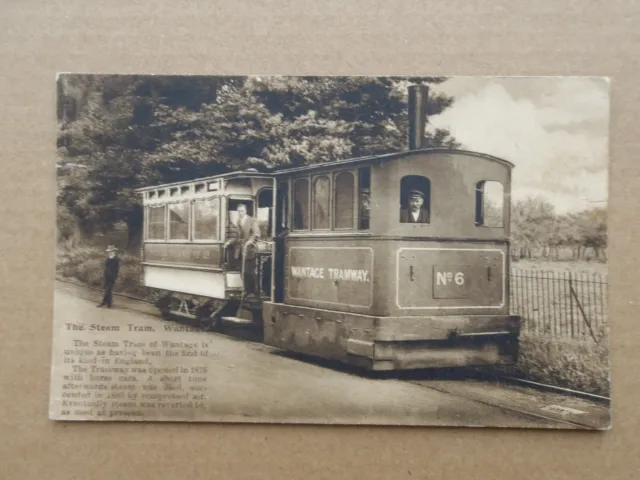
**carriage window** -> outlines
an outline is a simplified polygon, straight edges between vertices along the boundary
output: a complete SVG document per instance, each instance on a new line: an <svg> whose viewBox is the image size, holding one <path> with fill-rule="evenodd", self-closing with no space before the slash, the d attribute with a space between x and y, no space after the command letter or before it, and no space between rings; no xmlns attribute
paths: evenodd
<svg viewBox="0 0 640 480"><path fill-rule="evenodd" d="M313 230L324 229L330 229L330 224L329 222L330 218L329 212L330 206L330 183L329 178L325 176L321 176L314 180L313 201Z"/></svg>
<svg viewBox="0 0 640 480"><path fill-rule="evenodd" d="M220 207L219 198L213 198L211 199L195 201L193 205L194 212L193 216L194 226L194 240L218 240L219 224Z"/></svg>
<svg viewBox="0 0 640 480"><path fill-rule="evenodd" d="M188 240L189 236L189 204L185 202L183 203L171 204L169 207L169 238L172 240Z"/></svg>
<svg viewBox="0 0 640 480"><path fill-rule="evenodd" d="M294 230L307 230L309 227L309 183L307 179L297 179L294 184L294 196L293 215L294 213L293 224Z"/></svg>
<svg viewBox="0 0 640 480"><path fill-rule="evenodd" d="M359 200L359 230L365 230L369 229L370 217L370 197L371 193L370 186L370 167L363 167L358 170Z"/></svg>
<svg viewBox="0 0 640 480"><path fill-rule="evenodd" d="M476 217L475 224L478 226L483 226L495 228L499 228L503 227L504 209L504 192L502 184L496 181L481 181L476 184Z"/></svg>
<svg viewBox="0 0 640 480"><path fill-rule="evenodd" d="M430 223L431 204L430 206L431 192L430 183L429 179L423 176L415 175L409 175L401 178L400 195L400 223Z"/></svg>
<svg viewBox="0 0 640 480"><path fill-rule="evenodd" d="M353 173L349 172L343 172L336 175L335 180L334 213L334 228L338 229L353 228L354 218L354 199L355 181Z"/></svg>
<svg viewBox="0 0 640 480"><path fill-rule="evenodd" d="M147 238L150 240L165 240L165 219L166 205L161 205L163 206L148 207L148 223Z"/></svg>

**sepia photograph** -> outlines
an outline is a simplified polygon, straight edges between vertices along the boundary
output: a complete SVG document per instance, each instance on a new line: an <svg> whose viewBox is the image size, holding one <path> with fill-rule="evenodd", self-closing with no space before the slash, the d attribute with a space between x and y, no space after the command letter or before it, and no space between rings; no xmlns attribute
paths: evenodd
<svg viewBox="0 0 640 480"><path fill-rule="evenodd" d="M610 85L607 77L482 77L117 75L61 72L57 77L57 238L49 418L72 421L152 421L488 427L600 430L611 429L607 245Z"/></svg>

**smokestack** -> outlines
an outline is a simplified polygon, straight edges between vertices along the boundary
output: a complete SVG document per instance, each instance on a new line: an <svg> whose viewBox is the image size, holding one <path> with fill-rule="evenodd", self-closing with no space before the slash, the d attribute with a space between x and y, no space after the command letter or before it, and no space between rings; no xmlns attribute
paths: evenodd
<svg viewBox="0 0 640 480"><path fill-rule="evenodd" d="M424 148L423 142L425 129L427 121L427 105L429 89L427 85L410 85L408 92L408 105L409 127L409 149L413 150Z"/></svg>

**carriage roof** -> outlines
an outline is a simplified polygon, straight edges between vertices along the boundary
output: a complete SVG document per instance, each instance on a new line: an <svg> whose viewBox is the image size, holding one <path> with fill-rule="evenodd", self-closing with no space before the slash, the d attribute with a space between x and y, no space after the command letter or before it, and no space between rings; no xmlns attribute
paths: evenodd
<svg viewBox="0 0 640 480"><path fill-rule="evenodd" d="M146 187L142 187L135 190L136 193L142 193L146 191L153 190L160 188L177 187L197 183L217 180L222 179L226 179L230 180L234 179L251 177L254 178L273 178L273 173L265 173L252 169L246 169L244 170L236 171L212 176L196 178L191 180L161 184Z"/></svg>
<svg viewBox="0 0 640 480"><path fill-rule="evenodd" d="M457 149L434 148L424 149L409 150L379 155L374 155L359 157L282 169L269 172L260 172L254 169L247 169L211 176L198 178L186 181L176 182L144 187L135 190L139 193L160 188L181 186L201 182L211 181L221 179L225 179L229 180L248 177L257 178L267 178L280 177L295 173L339 168L344 166L365 164L380 161L391 160L412 155L425 154L456 154L476 157L501 164L508 168L513 168L514 164L504 159L494 156L477 152Z"/></svg>
<svg viewBox="0 0 640 480"><path fill-rule="evenodd" d="M347 159L296 167L275 171L272 174L276 176L282 176L293 173L338 168L349 165L364 164L371 163L382 160L391 160L412 155L425 154L454 154L472 156L495 162L503 165L509 168L513 168L514 164L504 159L490 155L466 150L441 148L431 148L429 149L419 149L402 151L379 155L374 155Z"/></svg>

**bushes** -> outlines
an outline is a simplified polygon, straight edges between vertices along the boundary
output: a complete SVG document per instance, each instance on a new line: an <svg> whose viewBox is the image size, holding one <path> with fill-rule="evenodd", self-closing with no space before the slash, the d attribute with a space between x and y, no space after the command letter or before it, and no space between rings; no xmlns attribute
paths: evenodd
<svg viewBox="0 0 640 480"><path fill-rule="evenodd" d="M106 256L103 248L93 247L84 247L71 249L60 246L57 253L56 271L58 276L65 279L74 280L90 286L101 288L103 284L104 264ZM124 253L120 256L120 267L118 279L115 286L115 291L143 298L150 298L150 292L142 286L140 281L141 269L139 256Z"/></svg>
<svg viewBox="0 0 640 480"><path fill-rule="evenodd" d="M578 390L600 395L608 396L610 391L608 338L602 336L598 344L591 339L582 340L545 337L528 334L522 334L520 338L520 354L518 363L511 372L530 380L566 388Z"/></svg>

